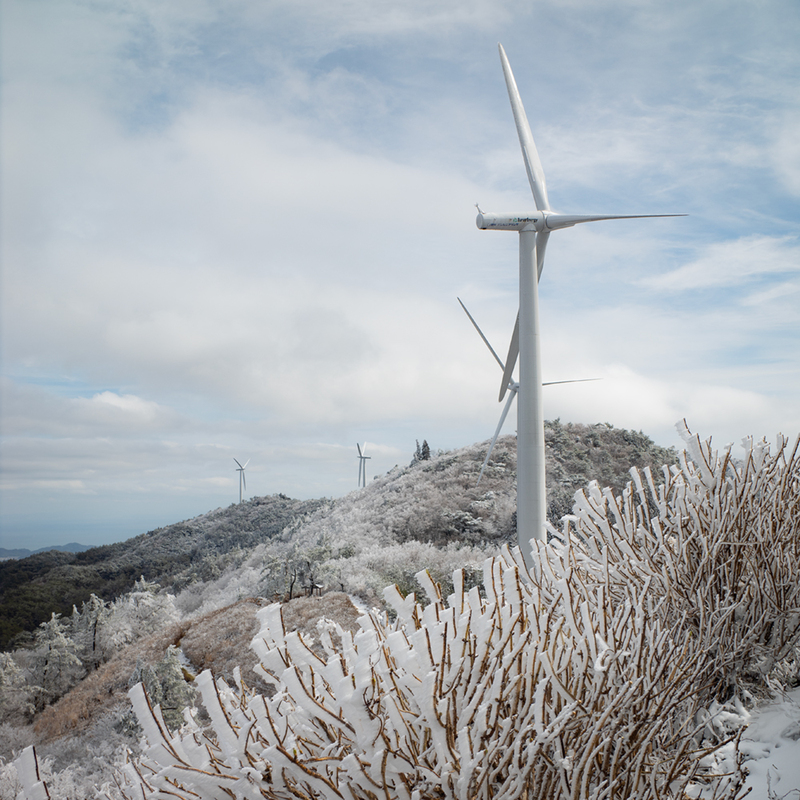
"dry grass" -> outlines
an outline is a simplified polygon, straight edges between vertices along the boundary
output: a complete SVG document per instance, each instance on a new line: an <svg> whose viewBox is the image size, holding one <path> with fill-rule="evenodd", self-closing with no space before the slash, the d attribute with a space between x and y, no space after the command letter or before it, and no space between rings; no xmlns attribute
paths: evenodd
<svg viewBox="0 0 800 800"><path fill-rule="evenodd" d="M199 672L207 668L230 681L235 667L240 665L245 674L249 674L256 660L249 648L249 644L258 629L257 612L262 602L256 598L248 598L208 614L188 624L186 632L180 642L180 646L194 669Z"/></svg>
<svg viewBox="0 0 800 800"><path fill-rule="evenodd" d="M249 646L261 627L255 614L264 604L263 599L249 598L209 614L191 623L179 644L192 665L198 672L208 669L216 676L232 682L235 668L239 667L245 682L260 687L264 687L254 670L258 658ZM320 618L325 617L335 620L346 630L356 631L358 613L346 594L331 592L321 596L296 598L282 606L286 626L289 631L299 631L307 641L320 638L316 625Z"/></svg>

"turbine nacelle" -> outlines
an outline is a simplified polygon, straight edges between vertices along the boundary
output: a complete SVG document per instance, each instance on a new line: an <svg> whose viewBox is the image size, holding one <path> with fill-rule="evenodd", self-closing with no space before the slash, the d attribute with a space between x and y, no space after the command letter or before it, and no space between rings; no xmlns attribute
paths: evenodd
<svg viewBox="0 0 800 800"><path fill-rule="evenodd" d="M544 216L541 212L528 215L517 215L505 213L492 213L480 212L476 218L476 226L482 230L507 230L511 231L534 230L538 232L544 229L545 225Z"/></svg>
<svg viewBox="0 0 800 800"><path fill-rule="evenodd" d="M571 227L581 223L608 220L654 218L678 216L686 216L682 214L658 215L569 215L546 211L542 211L524 215L518 215L507 213L492 213L480 212L476 218L476 226L482 230L503 230L516 231L531 230L540 233Z"/></svg>

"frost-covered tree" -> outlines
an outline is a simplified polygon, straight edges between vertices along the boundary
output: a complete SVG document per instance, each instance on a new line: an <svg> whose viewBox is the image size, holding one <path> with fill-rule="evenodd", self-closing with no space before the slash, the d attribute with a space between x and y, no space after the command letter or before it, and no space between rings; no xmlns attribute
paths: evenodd
<svg viewBox="0 0 800 800"><path fill-rule="evenodd" d="M114 601L106 619L106 627L110 634L109 638L112 646L117 647L159 630L178 619L174 595L162 592L159 584L148 582L142 577L135 584L133 590Z"/></svg>
<svg viewBox="0 0 800 800"><path fill-rule="evenodd" d="M0 653L0 722L12 721L18 722L32 714L34 709L33 698L37 691L36 687L32 685L30 678L18 663L13 653Z"/></svg>
<svg viewBox="0 0 800 800"><path fill-rule="evenodd" d="M80 660L76 654L76 644L70 637L68 627L60 620L60 615L53 613L50 620L41 624L37 632L31 662L33 683L37 686L34 693L34 707L37 712L69 690L83 674L83 668Z"/></svg>
<svg viewBox="0 0 800 800"><path fill-rule="evenodd" d="M92 671L98 668L108 657L112 650L111 645L112 632L109 628L109 622L111 611L108 605L100 598L91 593L90 599L83 602L81 610L73 609L72 620L72 637L77 647L77 653L87 671Z"/></svg>
<svg viewBox="0 0 800 800"><path fill-rule="evenodd" d="M416 440L416 447L413 459L412 460L412 465L419 462L431 460L431 452L427 440L423 440L422 445L420 445L419 440Z"/></svg>
<svg viewBox="0 0 800 800"><path fill-rule="evenodd" d="M193 704L195 693L189 682L180 659L180 652L176 646L170 646L162 660L154 666L150 666L139 664L132 678L132 683L142 682L152 703L159 706L164 719L171 729L177 729L184 721L183 710Z"/></svg>

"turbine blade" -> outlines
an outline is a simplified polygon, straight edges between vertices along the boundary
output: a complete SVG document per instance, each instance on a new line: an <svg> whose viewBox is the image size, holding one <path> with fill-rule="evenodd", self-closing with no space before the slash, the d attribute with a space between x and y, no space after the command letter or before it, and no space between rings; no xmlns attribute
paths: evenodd
<svg viewBox="0 0 800 800"><path fill-rule="evenodd" d="M360 458L362 456L362 452L361 447L359 443L357 443L357 447L359 456Z"/></svg>
<svg viewBox="0 0 800 800"><path fill-rule="evenodd" d="M505 368L503 363L474 319L462 301L457 297L458 301L482 339L503 371Z"/></svg>
<svg viewBox="0 0 800 800"><path fill-rule="evenodd" d="M515 384L512 389L501 415L500 420L495 432L482 466L476 485L477 486L481 479L489 460L491 453L499 435L506 418L512 402L518 390L518 386Z"/></svg>
<svg viewBox="0 0 800 800"><path fill-rule="evenodd" d="M501 44L498 44L499 51L506 84L529 181L537 209L546 211L550 208L548 198L544 173L514 77L505 52Z"/></svg>
<svg viewBox="0 0 800 800"><path fill-rule="evenodd" d="M550 234L550 231L540 231L536 237L537 261L537 280L541 279L544 263L545 253Z"/></svg>
<svg viewBox="0 0 800 800"><path fill-rule="evenodd" d="M512 381L512 376L519 353L519 312L517 316L513 333L504 370L503 380L499 395L499 401L502 401L508 388ZM536 236L537 281L541 278L544 262L545 253L550 234L550 231L541 231Z"/></svg>
<svg viewBox="0 0 800 800"><path fill-rule="evenodd" d="M500 391L498 401L502 401L512 381L511 377L519 354L519 314L518 312L509 348Z"/></svg>
<svg viewBox="0 0 800 800"><path fill-rule="evenodd" d="M244 470L243 469L241 473L242 481L244 489L246 489L246 478Z"/></svg>
<svg viewBox="0 0 800 800"><path fill-rule="evenodd" d="M248 459L243 468L243 469L246 468L249 463L249 461L252 459Z"/></svg>
<svg viewBox="0 0 800 800"><path fill-rule="evenodd" d="M244 469L243 468L239 461L235 458L233 460L235 461L240 469Z"/></svg>
<svg viewBox="0 0 800 800"><path fill-rule="evenodd" d="M663 218L687 216L687 214L657 214L635 215L571 215L550 213L545 216L545 224L549 230L555 230L573 226L580 223L599 221L625 219Z"/></svg>
<svg viewBox="0 0 800 800"><path fill-rule="evenodd" d="M543 382L542 385L544 386L564 384L580 382L587 382L603 380L600 378L592 378L590 379L576 379L556 381Z"/></svg>

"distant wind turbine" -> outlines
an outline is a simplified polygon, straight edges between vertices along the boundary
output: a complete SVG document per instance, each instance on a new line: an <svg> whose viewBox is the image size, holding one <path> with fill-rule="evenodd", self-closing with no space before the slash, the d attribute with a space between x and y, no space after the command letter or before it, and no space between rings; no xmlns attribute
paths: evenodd
<svg viewBox="0 0 800 800"><path fill-rule="evenodd" d="M518 394L519 384L511 378L508 388L509 392L508 399L504 407L497 427L482 465L476 484L478 485L487 466L494 446L498 438L514 398ZM505 365L499 357L476 321L459 297L457 299L462 308L502 370L505 374ZM588 378L586 379L577 379L543 382L543 386L557 385L570 383L598 381L602 379L596 378Z"/></svg>
<svg viewBox="0 0 800 800"><path fill-rule="evenodd" d="M544 173L514 77L502 45L498 45L502 67L526 170L537 211L528 214L484 213L478 206L477 227L483 230L505 230L519 232L519 311L504 368L499 397L501 402L508 390L516 387L511 377L519 357L517 448L517 523L518 543L527 564L533 565L533 540L546 540L545 442L544 437L538 299L538 281L542 274L546 246L551 232L586 222L615 219L684 216L679 214L659 215L568 215L551 212Z"/></svg>
<svg viewBox="0 0 800 800"><path fill-rule="evenodd" d="M240 481L239 479L239 503L242 504L243 494L243 488L246 489L245 469L249 463L250 458L243 466L237 459L233 459L237 464L237 470L235 470L239 472Z"/></svg>
<svg viewBox="0 0 800 800"><path fill-rule="evenodd" d="M366 441L363 446L357 443L359 463L358 487L361 488L366 486L366 460L372 458L365 455Z"/></svg>

